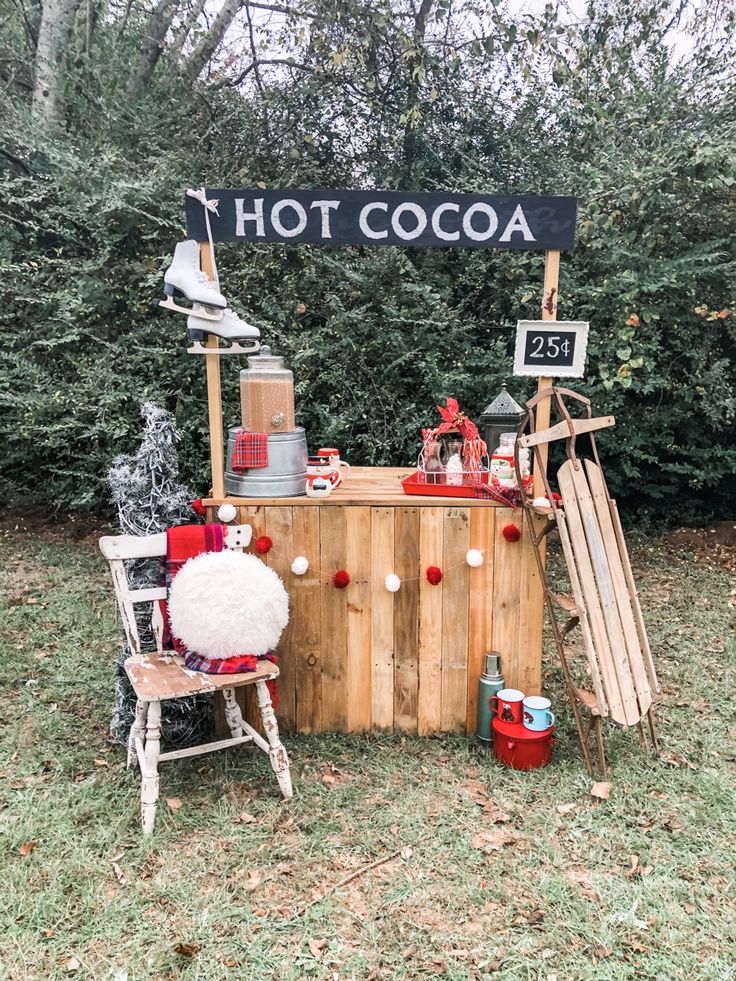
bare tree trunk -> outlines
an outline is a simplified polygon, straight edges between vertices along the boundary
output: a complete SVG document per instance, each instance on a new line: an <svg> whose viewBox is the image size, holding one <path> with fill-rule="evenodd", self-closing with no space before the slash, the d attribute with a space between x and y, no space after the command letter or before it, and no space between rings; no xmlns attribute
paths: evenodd
<svg viewBox="0 0 736 981"><path fill-rule="evenodd" d="M175 31L171 45L169 47L169 56L172 61L178 61L187 39L189 35L198 22L199 18L203 11L207 0L193 0L189 11Z"/></svg>
<svg viewBox="0 0 736 981"><path fill-rule="evenodd" d="M179 6L179 0L158 0L148 19L137 66L127 85L128 94L132 96L144 89L149 82L164 49L165 38Z"/></svg>
<svg viewBox="0 0 736 981"><path fill-rule="evenodd" d="M65 114L64 81L63 69L75 16L81 0L44 0L38 34L35 64L35 74L32 109L34 117L50 125L57 125L63 122Z"/></svg>
<svg viewBox="0 0 736 981"><path fill-rule="evenodd" d="M209 62L220 44L227 30L242 6L242 0L225 0L214 21L210 30L194 50L184 65L184 72L192 81L196 80Z"/></svg>
<svg viewBox="0 0 736 981"><path fill-rule="evenodd" d="M407 60L408 84L405 112L405 125L403 137L402 170L400 185L403 189L410 189L413 181L413 172L417 154L417 146L416 129L418 121L417 115L419 110L419 94L424 75L425 53L425 37L428 19L435 0L422 0L415 18L413 34L413 51Z"/></svg>

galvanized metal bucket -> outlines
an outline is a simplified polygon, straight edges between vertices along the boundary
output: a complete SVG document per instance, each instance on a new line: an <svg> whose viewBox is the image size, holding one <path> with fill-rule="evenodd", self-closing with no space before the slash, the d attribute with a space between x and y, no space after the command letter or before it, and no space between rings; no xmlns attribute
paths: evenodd
<svg viewBox="0 0 736 981"><path fill-rule="evenodd" d="M232 463L236 434L239 427L229 428L225 477L225 490L230 496L269 498L300 496L306 493L308 451L305 430L301 426L290 432L268 434L268 464L265 468L250 469L239 472L232 471Z"/></svg>

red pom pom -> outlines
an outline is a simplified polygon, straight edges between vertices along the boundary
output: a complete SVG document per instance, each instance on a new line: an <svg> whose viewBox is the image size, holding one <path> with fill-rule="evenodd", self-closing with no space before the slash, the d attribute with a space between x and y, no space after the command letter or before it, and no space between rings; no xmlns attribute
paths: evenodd
<svg viewBox="0 0 736 981"><path fill-rule="evenodd" d="M206 507L204 506L201 498L198 498L191 502L191 506L197 515L204 516L206 515L207 511Z"/></svg>
<svg viewBox="0 0 736 981"><path fill-rule="evenodd" d="M426 578L431 585L437 585L442 581L443 575L441 569L435 566L429 566L426 571Z"/></svg>
<svg viewBox="0 0 736 981"><path fill-rule="evenodd" d="M554 501L558 506L561 502L561 497L558 493L553 491L552 493L551 491L551 497ZM549 498L549 495L545 495L545 496Z"/></svg>
<svg viewBox="0 0 736 981"><path fill-rule="evenodd" d="M271 538L267 536L260 536L255 542L255 549L257 553L264 555L268 553L274 545Z"/></svg>
<svg viewBox="0 0 736 981"><path fill-rule="evenodd" d="M520 540L521 536L521 530L514 524L512 523L505 526L502 530L503 537L510 542L516 542Z"/></svg>
<svg viewBox="0 0 736 981"><path fill-rule="evenodd" d="M333 577L333 584L335 588L342 589L346 588L350 582L350 576L346 570L338 570Z"/></svg>

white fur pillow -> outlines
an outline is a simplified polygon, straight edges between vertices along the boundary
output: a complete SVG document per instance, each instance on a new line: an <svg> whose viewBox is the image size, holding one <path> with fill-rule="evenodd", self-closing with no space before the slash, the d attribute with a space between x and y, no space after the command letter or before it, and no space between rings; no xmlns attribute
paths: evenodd
<svg viewBox="0 0 736 981"><path fill-rule="evenodd" d="M169 593L168 612L173 634L183 642L190 651L214 661L244 654L263 655L275 648L288 621L288 594L279 576L255 556L228 549L221 552L204 553L187 561L174 578Z"/></svg>

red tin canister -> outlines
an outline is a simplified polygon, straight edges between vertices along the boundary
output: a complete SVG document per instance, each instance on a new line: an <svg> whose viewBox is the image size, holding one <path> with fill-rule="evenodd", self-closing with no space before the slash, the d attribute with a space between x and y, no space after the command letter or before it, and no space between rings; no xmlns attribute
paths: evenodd
<svg viewBox="0 0 736 981"><path fill-rule="evenodd" d="M492 721L494 754L499 761L515 769L524 770L539 768L545 766L550 762L553 742L553 727L540 731L527 730L521 723L506 723L496 716Z"/></svg>

